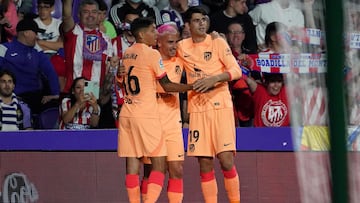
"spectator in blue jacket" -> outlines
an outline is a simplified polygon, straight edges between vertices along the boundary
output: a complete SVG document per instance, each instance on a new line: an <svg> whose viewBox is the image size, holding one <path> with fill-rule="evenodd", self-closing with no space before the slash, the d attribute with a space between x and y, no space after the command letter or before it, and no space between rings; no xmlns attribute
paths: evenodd
<svg viewBox="0 0 360 203"><path fill-rule="evenodd" d="M37 33L46 31L39 28L33 19L25 18L18 23L16 30L18 34L16 39L11 42L5 43L0 45L0 70L7 69L14 73L17 79L14 91L16 95L29 105L31 112L37 114L45 108L55 105L58 105L59 91L59 86L58 77L48 57L42 52L37 51L34 47L37 39Z"/></svg>

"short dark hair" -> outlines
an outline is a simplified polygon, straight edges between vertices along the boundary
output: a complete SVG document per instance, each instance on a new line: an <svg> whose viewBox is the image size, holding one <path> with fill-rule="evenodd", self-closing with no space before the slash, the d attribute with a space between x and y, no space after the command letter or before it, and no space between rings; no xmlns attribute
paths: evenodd
<svg viewBox="0 0 360 203"><path fill-rule="evenodd" d="M97 4L98 2L99 10L102 11L107 11L108 9L108 7L104 0L96 0Z"/></svg>
<svg viewBox="0 0 360 203"><path fill-rule="evenodd" d="M16 82L16 78L15 74L11 71L7 69L1 69L0 72L0 77L3 77L4 75L8 75L12 78L14 85Z"/></svg>
<svg viewBox="0 0 360 203"><path fill-rule="evenodd" d="M154 24L154 19L149 17L138 17L140 18L136 18L131 24L130 27L131 33L136 37L134 38L138 38L138 35L141 30L145 28L147 28L151 25Z"/></svg>
<svg viewBox="0 0 360 203"><path fill-rule="evenodd" d="M284 82L284 77L282 73L263 73L263 77L264 81L265 84L269 84L271 82Z"/></svg>
<svg viewBox="0 0 360 203"><path fill-rule="evenodd" d="M54 6L55 2L55 0L37 0L37 5L40 6L38 5L42 3L43 4L50 5L51 7Z"/></svg>
<svg viewBox="0 0 360 203"><path fill-rule="evenodd" d="M79 11L77 12L81 12L84 6L89 5L96 5L97 9L99 9L99 5L97 1L93 0L81 0L79 8Z"/></svg>
<svg viewBox="0 0 360 203"><path fill-rule="evenodd" d="M188 8L189 9L185 12L184 17L184 21L186 22L190 22L191 19L193 14L195 13L199 13L206 16L207 14L206 10L203 7L199 6L195 6Z"/></svg>

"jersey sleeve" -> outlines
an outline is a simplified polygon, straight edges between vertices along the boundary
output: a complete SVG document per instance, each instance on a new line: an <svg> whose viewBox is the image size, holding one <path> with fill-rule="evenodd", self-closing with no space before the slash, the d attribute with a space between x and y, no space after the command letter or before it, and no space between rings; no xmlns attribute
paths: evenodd
<svg viewBox="0 0 360 203"><path fill-rule="evenodd" d="M156 78L159 79L163 78L166 74L165 68L160 54L158 51L154 50L153 49L153 53L151 58L150 58L152 61L152 67L154 67L154 70Z"/></svg>
<svg viewBox="0 0 360 203"><path fill-rule="evenodd" d="M230 80L234 80L239 79L242 75L242 74L241 70L234 56L233 55L231 50L227 43L221 38L215 40L217 40L217 48L219 52L219 54L218 52L221 61L224 65L225 66L225 70L230 74Z"/></svg>

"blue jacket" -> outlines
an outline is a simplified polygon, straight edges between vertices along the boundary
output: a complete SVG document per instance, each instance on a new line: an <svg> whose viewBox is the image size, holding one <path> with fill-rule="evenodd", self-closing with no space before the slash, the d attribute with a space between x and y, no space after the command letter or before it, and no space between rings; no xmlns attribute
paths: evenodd
<svg viewBox="0 0 360 203"><path fill-rule="evenodd" d="M47 79L51 95L59 95L60 89L57 75L47 55L42 52L37 51L37 50L30 46L26 46L15 39L13 41L2 44L0 44L0 69L7 69L11 71L15 74L16 78L15 91L14 89L15 94L19 95L26 92L33 92L42 90L42 75Z"/></svg>

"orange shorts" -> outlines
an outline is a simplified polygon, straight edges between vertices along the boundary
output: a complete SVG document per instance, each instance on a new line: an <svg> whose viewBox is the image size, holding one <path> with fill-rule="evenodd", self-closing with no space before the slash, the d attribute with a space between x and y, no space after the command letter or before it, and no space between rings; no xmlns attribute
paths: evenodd
<svg viewBox="0 0 360 203"><path fill-rule="evenodd" d="M223 109L211 110L203 112L190 112L190 118L188 140L188 145L187 156L202 156L213 157L221 152L228 151L236 151L236 137L234 117L232 108Z"/></svg>
<svg viewBox="0 0 360 203"><path fill-rule="evenodd" d="M145 156L150 157L154 157L167 156L167 152L165 144L165 140L163 138L161 124L159 119L147 118L129 118L121 117L119 122L118 145L118 155L121 157L137 157L139 158Z"/></svg>
<svg viewBox="0 0 360 203"><path fill-rule="evenodd" d="M164 110L160 120L162 128L163 136L165 140L165 144L167 149L167 161L183 161L185 152L184 149L183 135L182 130L182 126L181 117L179 109L170 109L166 110L162 109ZM144 157L141 161L145 164L151 164L151 162L150 158L146 157ZM163 104L159 104L160 108L169 108L166 106L160 106Z"/></svg>
<svg viewBox="0 0 360 203"><path fill-rule="evenodd" d="M177 116L172 116L162 117L161 119L163 134L164 137L167 150L167 161L183 161L184 159L184 146L182 129L182 125L180 116L180 112L178 109L179 115Z"/></svg>

